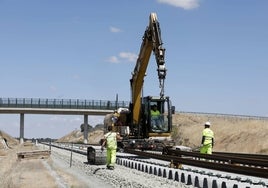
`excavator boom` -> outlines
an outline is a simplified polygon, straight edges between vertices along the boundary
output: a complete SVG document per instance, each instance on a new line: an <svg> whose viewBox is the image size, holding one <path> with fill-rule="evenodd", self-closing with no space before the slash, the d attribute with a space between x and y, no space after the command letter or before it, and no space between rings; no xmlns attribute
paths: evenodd
<svg viewBox="0 0 268 188"><path fill-rule="evenodd" d="M149 17L149 24L147 27L143 36L143 40L140 49L139 55L133 72L132 73L132 77L130 81L131 86L133 111L133 124L138 124L140 118L141 100L141 96L142 88L146 71L150 59L151 53L153 51L156 59L158 75L160 91L160 97L164 97L164 83L166 75L165 61L164 57L165 53L165 48L162 47L163 42L162 44L160 25L157 19L156 13L151 13Z"/></svg>

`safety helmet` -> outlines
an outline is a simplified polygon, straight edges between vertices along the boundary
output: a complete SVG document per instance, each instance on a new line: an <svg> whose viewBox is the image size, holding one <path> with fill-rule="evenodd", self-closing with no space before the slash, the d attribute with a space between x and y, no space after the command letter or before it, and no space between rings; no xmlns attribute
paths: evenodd
<svg viewBox="0 0 268 188"><path fill-rule="evenodd" d="M210 126L211 126L211 123L207 121L205 124L205 125Z"/></svg>

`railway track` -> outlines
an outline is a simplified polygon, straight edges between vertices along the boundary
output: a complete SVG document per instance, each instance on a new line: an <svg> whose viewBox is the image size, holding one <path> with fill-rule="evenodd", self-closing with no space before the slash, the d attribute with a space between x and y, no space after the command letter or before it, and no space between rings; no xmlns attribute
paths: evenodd
<svg viewBox="0 0 268 188"><path fill-rule="evenodd" d="M166 150L165 152L145 151L126 149L123 153L119 152L117 156L117 164L158 176L160 176L177 181L196 187L221 187L238 187L247 188L253 186L268 187L268 155L263 155L245 154L216 152L211 155L206 155L195 152L189 152L171 149ZM51 147L56 147L78 153L83 155L87 155L87 147L92 145L85 144L51 143ZM242 186L239 184L246 184Z"/></svg>
<svg viewBox="0 0 268 188"><path fill-rule="evenodd" d="M268 155L249 154L237 153L216 152L211 155L201 154L197 152L192 152L176 150L170 148L166 150L163 154L159 152L149 152L137 150L130 149L126 149L124 153L128 153L149 158L162 160L165 161L170 162L170 166L175 168L179 168L183 165L188 165L210 169L239 174L258 177L263 178L268 178ZM78 144L70 145L65 143L64 145L58 144L53 144L53 146L58 147L62 147L69 150L85 155L87 154L87 148L89 145Z"/></svg>
<svg viewBox="0 0 268 188"><path fill-rule="evenodd" d="M200 167L210 169L233 173L264 178L268 178L268 156L260 156L252 154L233 154L225 153L208 155L202 154L195 152L189 152L170 149L166 150L163 154L127 149L125 152L145 157L157 159L171 162L171 165L175 167L175 168L179 168L183 165L188 165Z"/></svg>

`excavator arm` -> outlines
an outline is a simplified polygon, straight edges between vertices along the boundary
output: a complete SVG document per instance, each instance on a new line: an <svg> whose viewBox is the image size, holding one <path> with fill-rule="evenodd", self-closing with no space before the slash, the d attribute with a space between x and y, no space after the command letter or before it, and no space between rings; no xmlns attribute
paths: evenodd
<svg viewBox="0 0 268 188"><path fill-rule="evenodd" d="M156 59L158 76L159 81L160 93L160 97L164 97L164 83L166 75L165 60L164 61L165 50L162 46L161 33L159 22L158 22L156 13L151 13L149 19L149 24L145 31L140 49L139 55L137 59L136 65L132 73L132 77L130 81L132 98L132 109L133 113L132 114L133 124L138 124L140 118L141 100L141 96L142 88L146 71L150 59L151 53L153 51Z"/></svg>

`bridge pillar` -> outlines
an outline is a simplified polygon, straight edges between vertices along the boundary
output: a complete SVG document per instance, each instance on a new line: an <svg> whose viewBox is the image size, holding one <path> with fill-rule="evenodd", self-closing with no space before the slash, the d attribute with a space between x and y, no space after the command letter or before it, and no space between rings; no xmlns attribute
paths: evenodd
<svg viewBox="0 0 268 188"><path fill-rule="evenodd" d="M87 144L88 142L88 115L84 115L84 144Z"/></svg>
<svg viewBox="0 0 268 188"><path fill-rule="evenodd" d="M23 144L24 142L24 113L21 113L20 116L20 144Z"/></svg>

